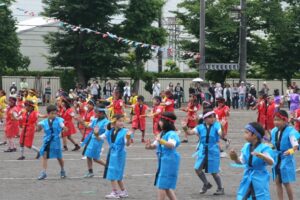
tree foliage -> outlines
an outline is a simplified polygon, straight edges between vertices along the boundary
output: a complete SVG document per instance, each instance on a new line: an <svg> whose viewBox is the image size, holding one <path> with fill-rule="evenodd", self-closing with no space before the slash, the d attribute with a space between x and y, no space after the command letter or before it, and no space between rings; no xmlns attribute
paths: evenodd
<svg viewBox="0 0 300 200"><path fill-rule="evenodd" d="M28 57L23 56L20 52L20 42L17 35L16 30L16 22L12 15L12 13L9 8L10 4L11 6L12 0L3 0L2 2L1 0L0 11L0 41L1 39L0 46L0 74L3 74L3 72L9 69L16 70L23 69L27 69L27 68L30 63L30 61Z"/></svg>
<svg viewBox="0 0 300 200"><path fill-rule="evenodd" d="M90 77L117 77L119 71L125 64L121 55L126 49L120 44L108 39L104 39L99 35L89 33L85 31L76 31L62 28L62 30L48 34L45 38L46 43L50 45L50 50L51 56L48 57L49 63L52 67L74 67L77 74L78 81L84 85ZM44 15L50 17L54 17L70 24L96 30L103 33L110 32L116 33L116 26L111 23L111 20L113 16L119 13L120 9L119 0L84 1L78 0L43 0L46 6L45 8Z"/></svg>

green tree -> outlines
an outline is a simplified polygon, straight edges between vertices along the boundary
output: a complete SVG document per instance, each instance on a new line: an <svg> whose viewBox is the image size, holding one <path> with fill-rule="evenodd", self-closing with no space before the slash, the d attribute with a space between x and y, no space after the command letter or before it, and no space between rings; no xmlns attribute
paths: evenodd
<svg viewBox="0 0 300 200"><path fill-rule="evenodd" d="M4 0L0 1L0 41L1 39L0 46L0 74L3 74L3 72L9 69L14 70L23 69L27 69L27 68L30 63L30 61L28 57L23 56L20 52L20 42L17 36L16 31L16 22L13 17L12 14L11 10L9 8L12 2L12 0Z"/></svg>
<svg viewBox="0 0 300 200"><path fill-rule="evenodd" d="M124 60L121 55L126 50L121 43L118 43L109 39L105 39L100 35L87 31L76 31L63 28L62 30L48 34L45 38L46 43L49 44L51 56L48 58L50 66L55 67L74 67L77 75L78 82L85 85L88 79L94 77L118 77L119 70L125 65ZM98 31L102 33L111 32L116 33L117 30L115 25L112 25L111 20L113 16L119 13L121 7L120 0L102 0L92 1L70 0L43 0L46 6L45 8L44 15L50 17L54 17L66 23Z"/></svg>
<svg viewBox="0 0 300 200"><path fill-rule="evenodd" d="M153 26L153 23L158 21L159 17L161 14L161 10L164 4L164 0L130 0L127 8L125 11L125 20L122 24L123 34L126 37L131 40L137 41L148 44L163 45L166 41L167 32L164 29ZM139 89L139 80L143 79L144 69L144 65L147 60L151 59L153 55L153 51L151 50L151 46L144 47L140 46L143 44L135 44L136 48L130 50L129 59L129 64L126 69L129 73L133 81L133 90L138 91Z"/></svg>

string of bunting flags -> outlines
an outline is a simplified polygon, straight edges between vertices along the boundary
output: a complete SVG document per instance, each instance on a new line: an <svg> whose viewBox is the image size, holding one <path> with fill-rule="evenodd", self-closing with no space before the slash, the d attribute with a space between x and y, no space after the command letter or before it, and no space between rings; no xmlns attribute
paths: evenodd
<svg viewBox="0 0 300 200"><path fill-rule="evenodd" d="M92 33L98 35L100 35L103 39L108 38L117 42L122 43L135 48L149 48L157 53L160 52L166 52L169 57L172 57L175 52L176 54L176 52L180 54L180 56L185 57L194 58L198 60L200 58L200 54L199 52L195 52L178 50L175 49L170 47L169 48L165 47L162 47L158 45L149 44L120 37L115 34L109 32L103 33L98 31L83 27L70 24L59 19L54 18L47 18L45 17L46 20L53 20L59 22L59 26L68 30L71 30L75 32L79 31L83 32ZM15 8L18 10L29 16L41 16L31 11L30 11L20 8Z"/></svg>

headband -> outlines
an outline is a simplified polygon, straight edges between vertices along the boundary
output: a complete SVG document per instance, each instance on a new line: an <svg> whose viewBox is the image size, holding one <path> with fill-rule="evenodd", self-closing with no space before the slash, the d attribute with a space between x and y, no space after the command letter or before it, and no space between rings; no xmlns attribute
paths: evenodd
<svg viewBox="0 0 300 200"><path fill-rule="evenodd" d="M208 113L204 114L202 118L205 119L214 114L216 113L213 111L209 111L211 112L206 112Z"/></svg>
<svg viewBox="0 0 300 200"><path fill-rule="evenodd" d="M288 118L287 117L282 115L278 112L274 115L277 117L287 122L288 122Z"/></svg>
<svg viewBox="0 0 300 200"><path fill-rule="evenodd" d="M249 124L245 126L245 129L256 135L259 139L262 139L262 135L251 125Z"/></svg>
<svg viewBox="0 0 300 200"><path fill-rule="evenodd" d="M175 120L174 120L170 118L165 116L161 116L161 118L171 122L174 123L175 123Z"/></svg>

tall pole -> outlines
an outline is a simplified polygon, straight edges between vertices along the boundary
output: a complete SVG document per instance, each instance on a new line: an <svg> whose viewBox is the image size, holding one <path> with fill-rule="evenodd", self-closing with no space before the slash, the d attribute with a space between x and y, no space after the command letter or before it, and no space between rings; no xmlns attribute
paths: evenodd
<svg viewBox="0 0 300 200"><path fill-rule="evenodd" d="M158 53L158 71L159 73L162 72L163 60L163 54L161 50L159 48ZM162 10L159 11L158 27L161 28L162 28Z"/></svg>
<svg viewBox="0 0 300 200"><path fill-rule="evenodd" d="M239 54L240 80L246 82L246 76L247 58L247 39L246 41L247 33L247 28L246 9L246 0L240 0L241 11L240 28L239 47Z"/></svg>
<svg viewBox="0 0 300 200"><path fill-rule="evenodd" d="M205 80L206 67L205 66L205 0L200 0L200 36L199 40L200 40L199 48L200 52L199 73L199 77Z"/></svg>

